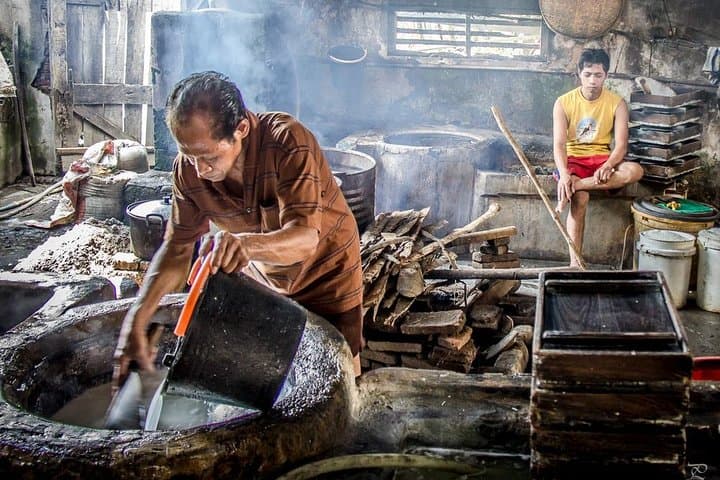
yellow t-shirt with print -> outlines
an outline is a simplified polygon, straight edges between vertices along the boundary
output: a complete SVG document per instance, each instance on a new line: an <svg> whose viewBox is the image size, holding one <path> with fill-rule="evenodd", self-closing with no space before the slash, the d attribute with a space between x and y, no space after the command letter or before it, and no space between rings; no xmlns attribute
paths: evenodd
<svg viewBox="0 0 720 480"><path fill-rule="evenodd" d="M596 100L590 101L582 96L580 87L579 87L559 97L559 100L568 121L567 141L566 145L567 155L582 157L609 153L614 125L614 117L616 109L622 98L604 87L601 94Z"/></svg>

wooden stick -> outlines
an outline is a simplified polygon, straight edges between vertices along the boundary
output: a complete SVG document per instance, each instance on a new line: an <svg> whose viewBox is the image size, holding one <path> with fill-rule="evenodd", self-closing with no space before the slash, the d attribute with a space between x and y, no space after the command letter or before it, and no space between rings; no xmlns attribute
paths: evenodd
<svg viewBox="0 0 720 480"><path fill-rule="evenodd" d="M412 257L412 261L418 260L437 251L441 246L445 246L464 234L472 232L485 222L498 214L500 210L500 206L496 203L492 203L486 212L465 226L452 231L450 234L440 239L440 242L434 242L425 246L417 253Z"/></svg>
<svg viewBox="0 0 720 480"><path fill-rule="evenodd" d="M12 45L13 63L13 74L16 87L16 108L21 129L22 148L27 172L30 178L32 186L37 186L29 143L24 106L24 86L20 74L18 45L19 39L19 27L16 22L13 26L13 41Z"/></svg>
<svg viewBox="0 0 720 480"><path fill-rule="evenodd" d="M491 106L492 113L500 129L511 145L513 149L529 176L533 184L537 190L544 204L568 245L576 257L581 270L586 270L587 267L581 253L569 235L565 227L560 220L559 216L551 204L549 198L540 185L534 172L521 147L512 136L506 126L501 113L495 106Z"/></svg>
<svg viewBox="0 0 720 480"><path fill-rule="evenodd" d="M520 268L492 269L461 269L457 270L451 269L437 269L428 271L424 275L424 279L450 279L454 280L471 279L502 279L511 280L534 279L538 277L540 273L547 271L577 271L577 268L563 266L561 267Z"/></svg>

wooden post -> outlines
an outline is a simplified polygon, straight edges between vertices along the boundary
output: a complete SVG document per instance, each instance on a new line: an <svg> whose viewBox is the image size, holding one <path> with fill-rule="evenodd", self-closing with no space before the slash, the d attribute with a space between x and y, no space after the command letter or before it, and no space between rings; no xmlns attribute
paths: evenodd
<svg viewBox="0 0 720 480"><path fill-rule="evenodd" d="M36 181L30 148L27 129L24 102L25 100L23 80L20 74L19 47L19 27L17 23L14 23L13 28L12 57L13 55L13 75L16 88L16 94L15 103L21 130L22 148L27 170L30 177L32 186L36 186Z"/></svg>
<svg viewBox="0 0 720 480"><path fill-rule="evenodd" d="M145 32L151 5L151 0L127 0L127 46L125 76L125 84L138 85L143 83L144 66L145 58ZM140 141L143 139L142 125L143 105L125 105L125 130ZM145 144L152 143L152 100L150 100L146 114Z"/></svg>
<svg viewBox="0 0 720 480"><path fill-rule="evenodd" d="M501 113L495 106L491 106L492 113L500 129L511 145L518 158L528 174L533 184L537 190L544 204L568 245L576 256L579 266L582 270L586 270L586 265L581 253L569 235L565 227L560 220L558 214L554 209L550 202L549 198L540 185L534 172L521 147L513 137L506 126Z"/></svg>
<svg viewBox="0 0 720 480"><path fill-rule="evenodd" d="M68 137L72 129L73 114L72 110L73 104L68 73L67 56L67 7L66 0L49 0L49 13L50 47L49 58L51 74L50 80L51 86L51 105L55 120L54 131L54 140L56 148L72 144ZM60 173L62 166L59 158L56 158L56 172Z"/></svg>

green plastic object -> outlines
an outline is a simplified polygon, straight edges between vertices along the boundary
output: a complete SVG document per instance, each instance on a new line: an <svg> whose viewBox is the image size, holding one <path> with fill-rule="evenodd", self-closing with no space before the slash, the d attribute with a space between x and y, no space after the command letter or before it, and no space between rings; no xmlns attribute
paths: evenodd
<svg viewBox="0 0 720 480"><path fill-rule="evenodd" d="M706 204L682 198L674 198L668 202L660 202L655 205L666 210L672 210L679 213L698 214L712 213L714 209Z"/></svg>

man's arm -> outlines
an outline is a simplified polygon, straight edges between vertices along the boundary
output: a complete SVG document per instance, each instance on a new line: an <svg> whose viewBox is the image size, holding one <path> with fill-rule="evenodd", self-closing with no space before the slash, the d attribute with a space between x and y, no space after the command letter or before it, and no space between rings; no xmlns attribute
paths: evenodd
<svg viewBox="0 0 720 480"><path fill-rule="evenodd" d="M246 266L250 260L268 264L282 266L292 265L308 258L316 250L319 240L318 231L314 228L296 224L296 222L291 221L278 230L264 234L246 233L234 234L224 231L219 232L215 235L212 262L212 272L215 273L221 269L226 272L235 272Z"/></svg>
<svg viewBox="0 0 720 480"><path fill-rule="evenodd" d="M555 103L553 109L553 156L559 174L558 185L558 200L559 204L563 204L569 200L574 192L572 179L567 167L567 147L566 149L567 138L568 120L559 99Z"/></svg>
<svg viewBox="0 0 720 480"><path fill-rule="evenodd" d="M629 133L628 125L629 121L629 114L627 104L621 99L615 111L614 120L614 129L613 133L614 141L614 146L606 162L596 171L595 176L596 183L606 183L619 164L622 163L627 152Z"/></svg>
<svg viewBox="0 0 720 480"><path fill-rule="evenodd" d="M165 241L154 256L146 273L137 299L126 315L121 330L115 354L115 368L113 376L114 387L121 385L128 373L128 366L131 360L135 360L142 370L153 370L153 360L150 356L150 349L154 346L148 345L146 333L151 319L157 309L159 303L164 295L181 289L187 274L194 247L194 243L176 244Z"/></svg>

